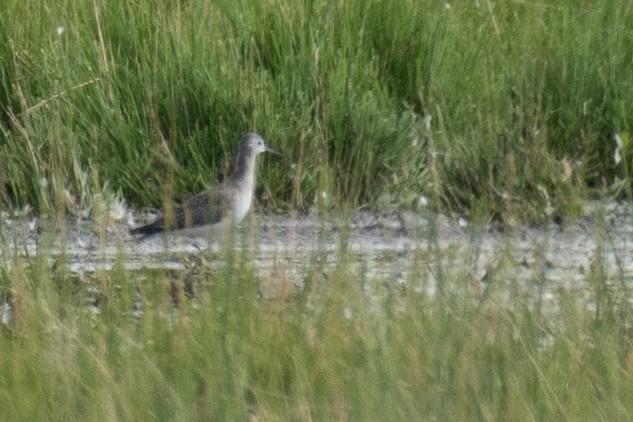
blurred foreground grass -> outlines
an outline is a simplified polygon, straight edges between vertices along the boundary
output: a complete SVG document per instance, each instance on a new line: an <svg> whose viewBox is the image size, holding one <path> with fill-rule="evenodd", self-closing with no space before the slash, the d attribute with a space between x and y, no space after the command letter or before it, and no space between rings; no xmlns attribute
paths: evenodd
<svg viewBox="0 0 633 422"><path fill-rule="evenodd" d="M502 258L488 272L483 283L472 276L467 263L473 261L468 248L452 253L453 266L444 268L431 241L408 266L408 279L373 279L361 270L352 272L350 258L341 248L335 266L323 267L316 251L300 281L294 272L275 271L274 279L260 277L247 252L229 251L205 258L224 261L223 269L212 271L200 266L192 273L163 270L126 271L121 260L113 270L82 277L66 272L62 256L52 265L43 252L37 257L16 257L6 260L0 275L2 298L12 304L12 322L0 325L0 404L3 420L356 420L626 420L633 416L633 319L630 283L621 276L608 276L597 254L595 266L586 274L590 290L546 287L544 259L536 262L531 280L519 282L513 272L516 264ZM262 295L265 284L275 283L277 295ZM305 286L300 291L292 287L299 281Z"/></svg>

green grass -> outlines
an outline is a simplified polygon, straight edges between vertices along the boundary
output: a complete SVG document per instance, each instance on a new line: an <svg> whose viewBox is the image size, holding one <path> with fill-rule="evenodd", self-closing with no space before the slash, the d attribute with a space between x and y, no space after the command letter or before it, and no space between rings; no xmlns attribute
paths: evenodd
<svg viewBox="0 0 633 422"><path fill-rule="evenodd" d="M633 6L629 0L466 2L408 1L314 0L131 2L5 0L0 18L0 201L3 210L32 205L37 213L60 216L92 207L94 220L105 228L105 202L118 191L135 206L157 206L187 197L227 172L239 134L249 130L261 132L285 157L262 159L259 201L266 209L410 208L424 195L435 209L505 222L544 220L548 206L557 214L573 214L587 195L630 195ZM260 299L261 280L246 254L220 257L226 268L218 272L203 271L194 278L195 300L182 295L191 275L167 271L128 272L120 262L114 271L93 273L87 280L67 272L63 256L50 263L45 246L33 257L18 256L6 245L0 270L0 301L11 300L15 317L9 325L0 324L0 408L6 420L334 420L625 420L633 418L631 290L623 276L607 275L599 264L587 273L591 292L555 290L550 305L541 305L542 267L535 268L533 284L521 285L503 259L490 273L490 284L481 286L464 263L447 269L437 262L437 250L422 251L403 289L384 279L369 296L342 245L336 268L324 270L316 259L308 267L304 290ZM429 268L441 288L434 298L416 291L427 282ZM622 164L614 163L615 132L623 137ZM456 252L454 263L472 262L466 252ZM135 313L135 295L142 297L142 314ZM282 274L276 282L296 282ZM100 288L97 299L88 286Z"/></svg>
<svg viewBox="0 0 633 422"><path fill-rule="evenodd" d="M265 160L262 171L267 188L261 200L267 208L354 207L414 207L422 194L437 208L504 220L543 220L548 204L559 214L576 213L581 200L594 192L602 194L618 179L628 186L631 175L613 161L613 133L631 134L633 8L628 0L581 2L576 0L531 2L458 2L414 1L273 1L207 2L200 0L165 3L144 0L114 3L57 1L42 8L37 2L8 0L0 18L0 169L0 201L9 208L30 204L39 212L70 211L90 205L91 197L106 185L137 205L157 205L188 196L227 171L239 134L251 129L263 133L272 145L285 153L282 160Z"/></svg>
<svg viewBox="0 0 633 422"><path fill-rule="evenodd" d="M13 302L14 320L8 325L0 325L0 402L5 420L220 420L402 420L628 420L632 417L633 313L630 302L631 289L623 279L607 275L599 264L587 274L591 290L544 289L541 264L535 264L533 280L521 283L514 277L516 263L501 257L488 271L487 284L480 284L463 263L474 259L467 250L444 251L454 264L446 267L432 260L438 253L433 246L419 250L417 259L407 264L412 274L403 286L389 279L366 281L366 274L349 271L352 257L340 252L336 266L323 267L317 258L305 268L303 291L280 288L277 295L262 300L260 293L267 280L258 277L247 253L223 253L210 259L224 261L223 269L212 271L202 265L193 273L161 270L127 271L120 267L81 278L66 271L61 257L52 265L44 256L8 259L0 278L3 296ZM274 282L281 286L294 284L296 273L277 268ZM439 288L435 297L422 293L431 273ZM189 283L195 292L193 300L183 293ZM134 296L141 299L142 314L137 312ZM99 287L97 296L88 286ZM544 291L554 292L547 300Z"/></svg>

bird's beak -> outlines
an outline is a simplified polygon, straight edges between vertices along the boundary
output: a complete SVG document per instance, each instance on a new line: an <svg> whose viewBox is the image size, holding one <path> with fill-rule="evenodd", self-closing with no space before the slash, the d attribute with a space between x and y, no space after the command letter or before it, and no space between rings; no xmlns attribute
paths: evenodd
<svg viewBox="0 0 633 422"><path fill-rule="evenodd" d="M281 156L282 155L278 152L266 146L265 149L265 151L273 154Z"/></svg>

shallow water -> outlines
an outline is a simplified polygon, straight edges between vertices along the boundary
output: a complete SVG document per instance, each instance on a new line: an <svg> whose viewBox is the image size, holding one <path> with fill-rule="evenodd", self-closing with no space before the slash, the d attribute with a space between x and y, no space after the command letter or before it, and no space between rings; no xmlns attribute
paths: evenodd
<svg viewBox="0 0 633 422"><path fill-rule="evenodd" d="M219 233L207 228L152 237L141 241L129 235L127 224L115 223L99 226L88 220L67 219L64 225L38 230L27 220L6 220L1 233L4 266L10 266L15 255L36 256L42 249L52 261L64 251L70 272L79 274L111 269L118 258L129 271L150 268L186 269L187 256L204 256L211 269L223 265L222 252L225 245L233 245L233 249L248 258L272 296L279 282L289 282L301 289L306 276L317 266L324 275L333 270L343 255L347 269L364 281L374 279L405 285L411 280L425 280L414 288L432 295L438 289L437 280L450 280L451 271L466 271L474 282L485 283L496 277L512 278L520 282L536 284L550 292L562 288L580 291L587 288L588 274L599 269L603 274L628 284L633 278L633 250L630 205L612 202L586 203L585 215L566 219L563 225L552 224L546 227L522 227L502 232L491 227L469 227L443 215L407 212L383 215L362 211L349 216L333 215L325 219L308 216L253 216L230 233Z"/></svg>

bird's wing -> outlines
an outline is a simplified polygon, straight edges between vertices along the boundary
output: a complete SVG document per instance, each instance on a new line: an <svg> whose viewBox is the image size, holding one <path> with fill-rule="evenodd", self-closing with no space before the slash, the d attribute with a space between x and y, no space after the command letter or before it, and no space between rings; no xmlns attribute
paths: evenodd
<svg viewBox="0 0 633 422"><path fill-rule="evenodd" d="M223 185L219 186L196 195L188 199L179 207L174 211L174 223L171 228L183 229L196 226L219 223L223 217L228 215L230 212L229 190Z"/></svg>
<svg viewBox="0 0 633 422"><path fill-rule="evenodd" d="M212 189L202 192L188 199L179 207L175 209L171 217L167 220L167 216L159 218L153 222L144 226L135 228L130 230L130 234L142 234L144 239L155 234L168 230L191 228L191 227L209 224L214 224L220 222L223 217L230 214L230 202L231 190L224 184L220 184Z"/></svg>

